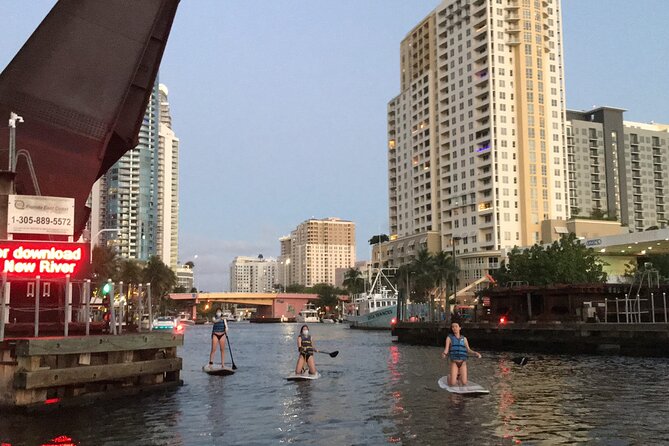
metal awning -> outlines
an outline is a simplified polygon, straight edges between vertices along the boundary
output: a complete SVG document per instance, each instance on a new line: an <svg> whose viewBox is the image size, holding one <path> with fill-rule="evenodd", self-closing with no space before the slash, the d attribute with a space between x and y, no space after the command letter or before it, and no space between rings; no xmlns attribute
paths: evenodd
<svg viewBox="0 0 669 446"><path fill-rule="evenodd" d="M565 227L555 227L555 232L559 234L569 234L569 232L567 228Z"/></svg>

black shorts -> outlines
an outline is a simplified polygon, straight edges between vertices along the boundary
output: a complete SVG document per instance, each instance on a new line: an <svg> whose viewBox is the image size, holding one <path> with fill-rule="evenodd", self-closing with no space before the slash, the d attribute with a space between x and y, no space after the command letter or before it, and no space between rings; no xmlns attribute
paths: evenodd
<svg viewBox="0 0 669 446"><path fill-rule="evenodd" d="M219 333L213 332L212 335L212 337L215 337L220 341L221 338L227 334L225 332Z"/></svg>

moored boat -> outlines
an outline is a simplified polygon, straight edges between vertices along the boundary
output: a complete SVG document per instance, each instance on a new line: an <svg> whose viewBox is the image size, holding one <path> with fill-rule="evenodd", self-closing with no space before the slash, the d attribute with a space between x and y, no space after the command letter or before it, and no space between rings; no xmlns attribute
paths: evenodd
<svg viewBox="0 0 669 446"><path fill-rule="evenodd" d="M300 311L296 317L296 322L305 323L313 323L320 322L320 318L318 317L318 313L313 304L307 303L305 307Z"/></svg>
<svg viewBox="0 0 669 446"><path fill-rule="evenodd" d="M384 272L383 269L379 269L375 276L369 291L359 294L353 299L352 303L348 304L344 319L349 322L352 328L361 328L390 329L392 320L396 317L397 311L398 293L396 288Z"/></svg>

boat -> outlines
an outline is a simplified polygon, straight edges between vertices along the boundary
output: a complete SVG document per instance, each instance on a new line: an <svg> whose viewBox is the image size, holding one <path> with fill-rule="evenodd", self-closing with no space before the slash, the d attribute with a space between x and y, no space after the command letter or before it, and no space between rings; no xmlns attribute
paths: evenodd
<svg viewBox="0 0 669 446"><path fill-rule="evenodd" d="M230 312L228 311L224 311L222 317L228 322L236 322L237 320L234 315Z"/></svg>
<svg viewBox="0 0 669 446"><path fill-rule="evenodd" d="M396 317L397 311L398 293L397 289L389 279L383 267L371 275L373 281L368 291L354 296L353 301L347 307L344 318L353 328L390 329L392 320ZM393 271L387 268L386 271Z"/></svg>
<svg viewBox="0 0 669 446"><path fill-rule="evenodd" d="M196 322L190 318L187 314L183 312L179 314L177 322L183 325L195 325Z"/></svg>
<svg viewBox="0 0 669 446"><path fill-rule="evenodd" d="M318 317L318 313L313 303L307 303L304 308L300 311L296 317L296 322L305 323L315 323L320 322L320 318Z"/></svg>

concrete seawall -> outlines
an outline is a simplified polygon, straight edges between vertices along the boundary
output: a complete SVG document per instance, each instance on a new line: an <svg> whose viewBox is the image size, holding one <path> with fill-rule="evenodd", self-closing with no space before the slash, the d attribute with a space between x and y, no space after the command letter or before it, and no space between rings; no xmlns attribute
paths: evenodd
<svg viewBox="0 0 669 446"><path fill-rule="evenodd" d="M669 357L669 324L619 324L587 323L565 324L513 324L503 325L483 323L464 323L462 331L474 349L483 349L524 352L593 354L616 354L634 356L646 356ZM450 330L444 323L413 323L403 322L396 325L392 331L393 336L397 336L398 342L410 344L444 346L445 339Z"/></svg>

